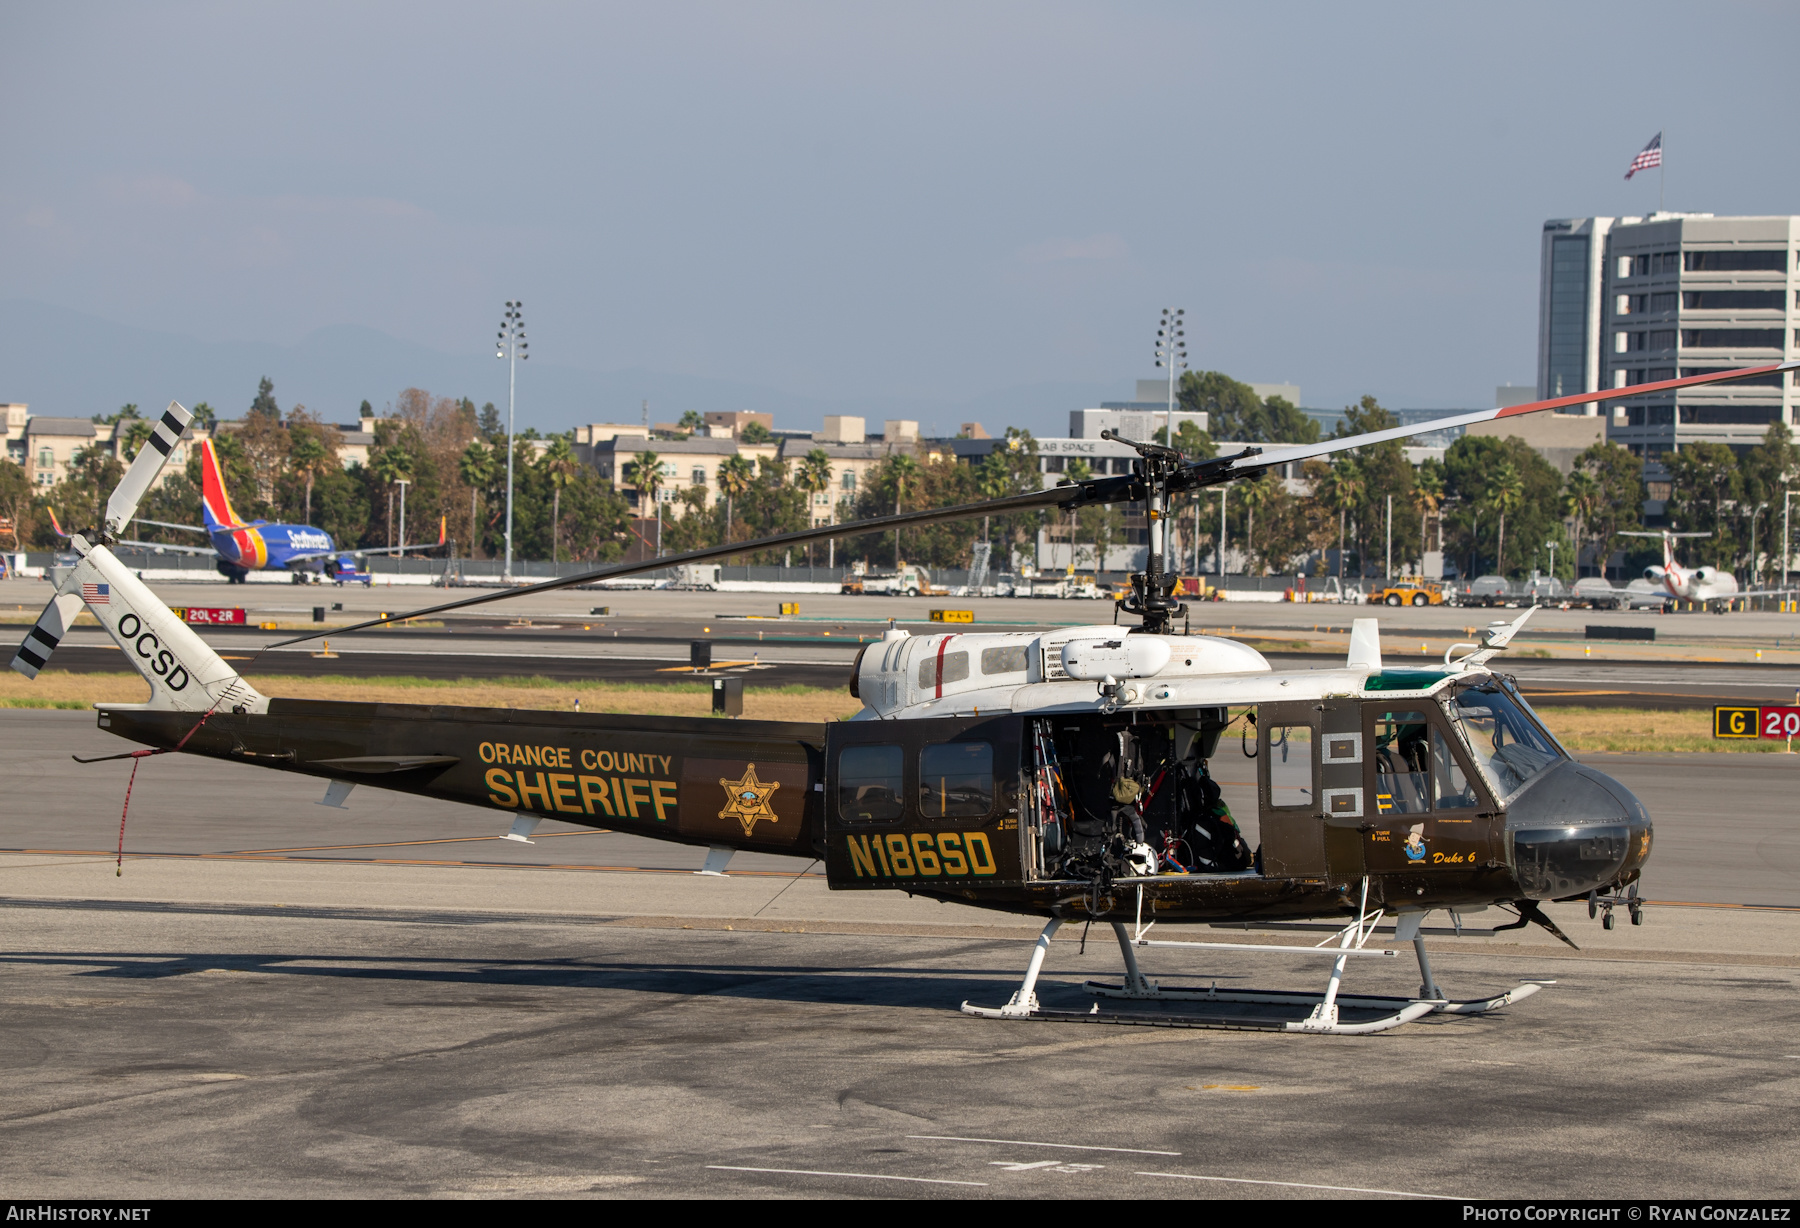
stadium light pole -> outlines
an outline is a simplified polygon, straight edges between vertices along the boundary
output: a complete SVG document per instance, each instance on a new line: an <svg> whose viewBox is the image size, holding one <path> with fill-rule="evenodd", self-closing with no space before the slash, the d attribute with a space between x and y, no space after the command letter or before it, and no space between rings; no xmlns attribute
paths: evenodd
<svg viewBox="0 0 1800 1228"><path fill-rule="evenodd" d="M410 479L396 479L395 484L400 487L400 499L397 559L403 559L405 547L406 503L407 488L410 484Z"/></svg>
<svg viewBox="0 0 1800 1228"><path fill-rule="evenodd" d="M1782 584L1784 588L1788 587L1790 567L1789 568L1791 543L1790 530L1790 502L1793 491L1788 487L1784 492L1784 499L1782 553L1783 558L1782 579Z"/></svg>
<svg viewBox="0 0 1800 1228"><path fill-rule="evenodd" d="M516 369L518 361L529 357L522 315L522 300L505 302L503 320L498 333L496 358L509 360L509 373L505 531L505 555L503 579L508 582L512 581L513 543L514 440L516 397Z"/></svg>
<svg viewBox="0 0 1800 1228"><path fill-rule="evenodd" d="M1173 448L1175 444L1175 429L1173 419L1178 372L1187 368L1187 355L1184 338L1184 309L1172 309L1164 308L1159 324L1155 349L1157 367L1166 369L1168 389L1166 427L1166 445Z"/></svg>

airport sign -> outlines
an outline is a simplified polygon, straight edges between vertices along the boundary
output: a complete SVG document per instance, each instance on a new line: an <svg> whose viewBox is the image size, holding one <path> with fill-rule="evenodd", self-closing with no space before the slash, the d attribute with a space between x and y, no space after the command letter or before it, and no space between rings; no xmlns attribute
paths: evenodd
<svg viewBox="0 0 1800 1228"><path fill-rule="evenodd" d="M1714 710L1714 738L1719 739L1753 739L1758 738L1780 740L1800 737L1800 706L1716 706Z"/></svg>
<svg viewBox="0 0 1800 1228"><path fill-rule="evenodd" d="M172 612L179 618L191 625L246 625L246 616L244 608L175 607Z"/></svg>

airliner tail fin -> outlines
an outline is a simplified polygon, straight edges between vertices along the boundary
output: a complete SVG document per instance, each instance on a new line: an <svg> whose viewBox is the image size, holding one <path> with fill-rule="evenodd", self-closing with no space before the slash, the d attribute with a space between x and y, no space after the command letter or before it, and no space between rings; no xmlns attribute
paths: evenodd
<svg viewBox="0 0 1800 1228"><path fill-rule="evenodd" d="M203 523L208 531L242 527L243 523L233 508L226 490L218 457L211 439L201 440L202 458L202 501Z"/></svg>

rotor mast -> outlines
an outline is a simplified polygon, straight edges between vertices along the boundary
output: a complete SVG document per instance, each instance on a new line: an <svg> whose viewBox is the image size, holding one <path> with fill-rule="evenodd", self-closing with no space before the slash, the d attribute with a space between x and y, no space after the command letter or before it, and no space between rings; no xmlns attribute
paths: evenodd
<svg viewBox="0 0 1800 1228"><path fill-rule="evenodd" d="M1148 532L1148 550L1145 570L1130 575L1132 592L1118 603L1125 612L1140 617L1144 632L1161 634L1169 632L1172 621L1186 609L1173 593L1179 578L1168 565L1167 507L1170 476L1184 464L1180 451L1167 446L1130 440L1110 430L1104 430L1100 437L1132 446L1141 456L1134 466L1140 479Z"/></svg>

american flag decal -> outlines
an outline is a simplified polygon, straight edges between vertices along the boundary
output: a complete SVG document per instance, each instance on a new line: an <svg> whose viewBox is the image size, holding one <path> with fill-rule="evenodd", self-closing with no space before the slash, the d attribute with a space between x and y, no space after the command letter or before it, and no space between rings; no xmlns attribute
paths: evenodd
<svg viewBox="0 0 1800 1228"><path fill-rule="evenodd" d="M84 602L93 605L109 604L110 598L110 585L106 583L96 583L84 582L81 587L81 595Z"/></svg>
<svg viewBox="0 0 1800 1228"><path fill-rule="evenodd" d="M1660 131L1632 161L1624 178L1628 180L1639 171L1662 166L1661 135Z"/></svg>

